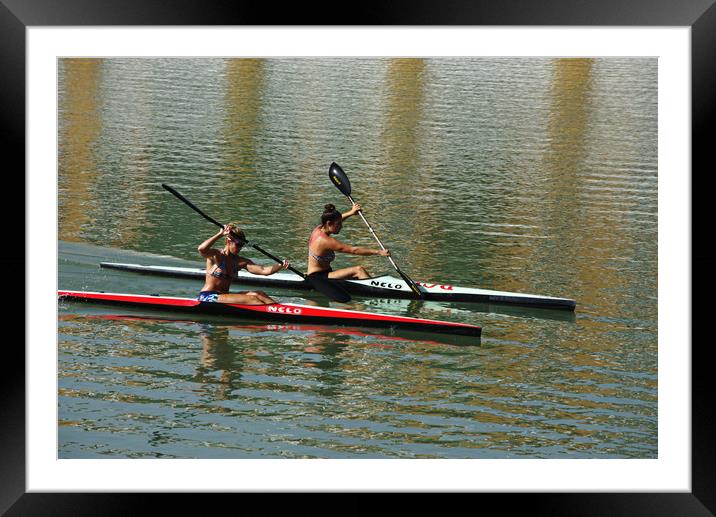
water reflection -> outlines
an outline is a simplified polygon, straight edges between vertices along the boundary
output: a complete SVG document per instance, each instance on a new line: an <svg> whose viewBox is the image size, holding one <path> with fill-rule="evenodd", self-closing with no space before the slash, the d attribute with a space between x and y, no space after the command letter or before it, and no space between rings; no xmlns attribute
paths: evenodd
<svg viewBox="0 0 716 517"><path fill-rule="evenodd" d="M587 456L602 444L623 441L618 428L633 425L633 415L648 414L648 407L634 397L641 384L649 384L656 379L634 379L632 389L619 379L620 373L598 367L575 369L570 358L551 348L532 349L505 343L485 354L476 349L446 347L399 336L380 336L357 329L299 325L221 325L193 323L153 318L115 315L67 315L60 320L123 322L120 333L117 327L63 329L64 336L73 335L80 341L67 340L62 361L73 365L72 371L89 370L77 376L77 384L89 375L96 382L108 375L120 374L118 381L129 394L120 396L121 402L135 404L131 417L139 422L156 413L156 403L167 410L167 422L179 420L188 427L203 416L228 431L245 418L261 420L267 411L286 425L309 412L320 412L323 419L298 431L301 443L319 443L323 451L346 452L345 439L357 439L356 450L377 456L402 454L412 457L443 457L453 449L457 457L469 457L479 449L498 458L502 454L540 457L581 453ZM186 382L184 398L191 401L190 391L202 393L177 417L174 394L161 401L153 393L160 386L179 388ZM157 431L155 421L148 443L165 448L177 438L168 426ZM106 366L100 356L110 350L134 361ZM88 334L112 347L99 349L99 356L87 361L87 350L94 350L94 340L81 340ZM92 402L92 406L117 401L116 387ZM88 391L63 390L63 397L84 399L94 397ZM136 336L155 336L148 345L134 344ZM617 411L621 416L607 428L602 428L607 417ZM188 336L200 338L201 348L186 345ZM180 373L186 363L196 366L193 376ZM132 392L132 386L148 386L143 395ZM228 436L219 431L213 440L229 440ZM61 377L61 385L73 382L67 375ZM126 350L118 351L116 345L125 342ZM210 401L231 402L214 406ZM316 430L324 436L316 442Z"/></svg>
<svg viewBox="0 0 716 517"><path fill-rule="evenodd" d="M549 175L548 180L552 185L559 185L560 188L547 189L547 203L548 211L546 215L549 230L557 230L559 224L579 221L580 202L579 191L579 181L584 172L589 145L588 138L589 119L591 112L591 80L593 59L556 59L553 63L553 72L550 87L550 99L551 103L548 124L548 146L543 156L543 170ZM577 228L568 228L571 232Z"/></svg>
<svg viewBox="0 0 716 517"><path fill-rule="evenodd" d="M564 241L557 256L555 247L544 248L534 256L533 260L556 261L569 257L567 262L574 265L570 268L572 290L577 291L579 285L599 285L599 289L590 291L591 296L581 296L580 304L589 312L590 307L599 306L602 313L618 314L614 298L603 293L624 288L624 279L617 269L608 266L616 255L626 254L629 240L620 227L618 212L614 210L592 211L593 194L583 179L593 173L588 159L592 149L590 129L594 127L593 86L594 59L556 59L553 64L553 74L551 88L551 110L548 127L550 144L544 156L544 169L548 174L550 183L561 187L548 190L546 220L550 232ZM572 260L584 249L590 249L591 258L589 262ZM588 212L592 231L583 232L584 212Z"/></svg>
<svg viewBox="0 0 716 517"><path fill-rule="evenodd" d="M383 165L380 176L371 179L370 188L378 192L403 192L434 183L436 172L421 161L421 148L424 143L424 116L426 89L427 64L425 59L402 58L390 60L386 74L385 97L385 112L381 136L384 152ZM439 230L441 225L440 212L430 205L430 199L420 199L413 203L409 202L414 196L392 198L390 206L381 207L379 224L399 229L400 233L393 239L398 242L411 241L410 257L413 271L436 271L442 269L442 265L433 250L441 245L442 234ZM378 213L378 205L372 210Z"/></svg>
<svg viewBox="0 0 716 517"><path fill-rule="evenodd" d="M475 313L484 314L499 314L528 319L554 320L573 323L577 320L575 313L571 311L484 303L442 302L405 299L372 298L362 299L355 298L354 302L357 309L369 312L382 312L422 318L428 318L453 321L475 321L472 317Z"/></svg>
<svg viewBox="0 0 716 517"><path fill-rule="evenodd" d="M381 178L377 178L379 186L392 184L380 181L390 181L391 176L416 173L420 136L420 130L423 114L426 62L422 59L390 59L386 73L385 83L385 105L384 124L380 134L385 151L385 173Z"/></svg>
<svg viewBox="0 0 716 517"><path fill-rule="evenodd" d="M260 179L256 177L257 167L257 136L262 128L263 97L265 89L265 63L263 59L228 59L226 63L225 79L226 87L224 95L225 108L224 127L224 137L226 144L223 148L224 156L223 169L228 172L227 179L231 178L231 182L240 182L243 190L255 189ZM221 178L216 179L222 183Z"/></svg>
<svg viewBox="0 0 716 517"><path fill-rule="evenodd" d="M202 346L201 356L194 380L216 389L214 395L216 399L221 400L230 398L233 390L237 388L240 380L243 364L229 340L229 327L206 324L201 324L199 333ZM219 372L219 378L215 377L214 372Z"/></svg>
<svg viewBox="0 0 716 517"><path fill-rule="evenodd" d="M61 59L59 64L63 79L60 83L60 93L58 97L59 121L58 156L58 171L60 200L59 221L59 238L63 240L80 241L85 227L94 224L94 218L88 207L95 204L96 184L100 176L96 161L95 148L104 126L104 119L100 104L101 100L99 89L102 78L103 59Z"/></svg>

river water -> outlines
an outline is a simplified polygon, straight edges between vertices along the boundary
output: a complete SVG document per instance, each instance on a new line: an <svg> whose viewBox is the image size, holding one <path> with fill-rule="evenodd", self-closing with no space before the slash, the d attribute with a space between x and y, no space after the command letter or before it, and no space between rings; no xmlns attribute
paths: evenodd
<svg viewBox="0 0 716 517"><path fill-rule="evenodd" d="M202 266L195 247L217 230L160 187L163 182L173 186L218 221L239 221L250 240L306 270L306 241L327 202L348 210L349 204L328 180L328 167L334 160L349 174L356 199L401 268L416 280L573 298L578 302L575 314L468 304L354 298L346 307L482 325L482 339L450 342L430 336L406 336L336 327L303 327L227 321L180 321L159 315L60 302L58 324L59 458L657 458L657 60L649 59L434 58L430 59L65 59L58 62L59 114L59 288L195 297L202 281L145 276L99 268L99 261ZM338 255L334 267L362 265L375 274L393 270L385 258ZM358 217L347 220L339 239L360 246L377 247ZM280 301L337 306L316 293L264 289ZM271 261L251 249L245 256L265 265Z"/></svg>

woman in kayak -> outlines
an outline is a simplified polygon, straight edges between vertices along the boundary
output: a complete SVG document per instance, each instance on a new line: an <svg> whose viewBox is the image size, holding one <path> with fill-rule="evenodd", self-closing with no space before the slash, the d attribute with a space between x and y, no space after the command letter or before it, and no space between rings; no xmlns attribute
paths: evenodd
<svg viewBox="0 0 716 517"><path fill-rule="evenodd" d="M333 270L330 265L335 258L335 252L340 252L363 256L377 255L384 256L389 256L390 252L386 250L375 249L352 246L342 243L330 235L339 234L344 220L357 213L361 208L360 204L355 203L350 211L343 214L337 211L334 205L326 204L325 209L321 217L322 224L313 230L308 243L308 276L321 276L336 279L363 279L371 277L363 266L356 266Z"/></svg>
<svg viewBox="0 0 716 517"><path fill-rule="evenodd" d="M259 266L249 259L237 255L246 242L245 234L235 222L224 226L222 230L199 245L198 250L202 257L206 258L206 279L197 300L207 302L237 303L250 305L271 304L277 302L261 291L249 291L234 293L228 292L235 274L242 269L254 274L268 276L288 267L290 263L285 259L282 264L277 264L270 266ZM218 239L223 236L227 239L223 249L219 250L212 247ZM234 234L238 235L238 240Z"/></svg>

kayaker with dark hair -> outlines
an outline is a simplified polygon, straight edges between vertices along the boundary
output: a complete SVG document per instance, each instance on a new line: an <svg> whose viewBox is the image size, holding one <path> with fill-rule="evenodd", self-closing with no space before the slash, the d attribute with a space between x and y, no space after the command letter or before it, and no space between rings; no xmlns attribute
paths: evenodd
<svg viewBox="0 0 716 517"><path fill-rule="evenodd" d="M321 219L321 225L314 229L308 242L308 276L323 276L334 279L360 279L371 278L364 266L356 266L333 270L330 264L335 258L335 253L339 252L362 256L378 255L383 256L390 256L389 250L374 249L348 245L339 241L331 235L340 233L344 220L358 212L361 208L361 204L355 203L351 210L345 213L338 212L333 204L326 204Z"/></svg>
<svg viewBox="0 0 716 517"><path fill-rule="evenodd" d="M206 258L206 275L205 283L197 299L206 302L217 302L256 305L277 303L262 291L249 291L234 293L229 293L229 289L235 275L239 270L244 269L253 274L267 276L289 267L290 263L285 259L282 264L277 264L270 266L260 266L247 258L239 256L239 252L246 242L245 234L236 223L231 223L224 226L222 230L199 245L198 250L202 257ZM224 248L220 250L212 247L223 235L226 240Z"/></svg>

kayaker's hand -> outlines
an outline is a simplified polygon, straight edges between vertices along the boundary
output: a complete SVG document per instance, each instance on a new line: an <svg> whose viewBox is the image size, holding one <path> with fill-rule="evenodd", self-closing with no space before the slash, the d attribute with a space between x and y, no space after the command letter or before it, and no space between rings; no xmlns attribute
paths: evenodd
<svg viewBox="0 0 716 517"><path fill-rule="evenodd" d="M231 231L231 229L229 225L224 225L222 230L221 233L220 231L221 235L226 236L230 235Z"/></svg>
<svg viewBox="0 0 716 517"><path fill-rule="evenodd" d="M390 256L390 251L386 249L387 250L380 250L378 254L381 256Z"/></svg>
<svg viewBox="0 0 716 517"><path fill-rule="evenodd" d="M350 215L354 215L360 211L361 209L362 208L360 203L354 203L352 209L349 211Z"/></svg>
<svg viewBox="0 0 716 517"><path fill-rule="evenodd" d="M242 246L248 242L238 235L239 234L234 233L229 225L224 225L223 230L219 233L228 239L234 242L238 245Z"/></svg>
<svg viewBox="0 0 716 517"><path fill-rule="evenodd" d="M275 264L272 266L269 274L274 274L279 271L285 269L287 269L290 265L290 261L286 260L283 260L283 262L279 264Z"/></svg>

